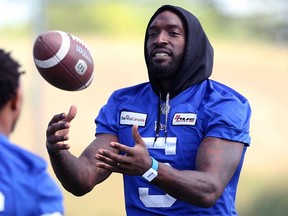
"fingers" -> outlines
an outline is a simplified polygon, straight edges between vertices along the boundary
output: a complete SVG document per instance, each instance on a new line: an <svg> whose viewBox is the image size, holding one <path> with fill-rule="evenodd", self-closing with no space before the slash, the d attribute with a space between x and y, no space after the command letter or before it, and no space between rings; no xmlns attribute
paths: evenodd
<svg viewBox="0 0 288 216"><path fill-rule="evenodd" d="M134 138L135 141L140 138L141 138L139 133L138 130L138 125L133 125L132 130L132 134Z"/></svg>
<svg viewBox="0 0 288 216"><path fill-rule="evenodd" d="M49 153L56 153L60 151L61 150L66 150L70 148L69 144L63 143L69 139L68 132L70 125L70 123L64 122L58 122L60 123L55 123L49 126L46 131L46 147Z"/></svg>
<svg viewBox="0 0 288 216"><path fill-rule="evenodd" d="M126 155L131 155L133 151L133 149L131 147L121 144L117 142L112 142L111 141L110 146L115 149L119 152L121 152L125 154Z"/></svg>
<svg viewBox="0 0 288 216"><path fill-rule="evenodd" d="M73 105L72 105L69 110L68 114L63 113L54 115L52 119L50 121L48 125L48 127L46 131L46 146L49 153L53 152L54 153L58 152L60 150L66 150L70 148L70 145L63 143L69 139L68 132L69 134L70 122L75 118L77 111L77 107Z"/></svg>
<svg viewBox="0 0 288 216"><path fill-rule="evenodd" d="M127 161L124 162L126 163L122 163L120 162L124 160L120 158L123 157L112 152L106 151L102 149L100 149L96 155L96 159L99 161L96 164L97 167L113 172L122 173L125 168L127 165Z"/></svg>
<svg viewBox="0 0 288 216"><path fill-rule="evenodd" d="M67 150L71 147L67 144L63 143L52 144L50 143L46 143L46 146L48 153L56 154L63 150Z"/></svg>
<svg viewBox="0 0 288 216"><path fill-rule="evenodd" d="M68 114L64 113L54 115L53 117L50 121L48 125L49 126L53 124L61 121L64 122L71 122L75 117L77 113L77 107L74 105L72 105L69 110Z"/></svg>
<svg viewBox="0 0 288 216"><path fill-rule="evenodd" d="M64 122L59 122L57 123L52 124L47 128L46 133L47 142L56 143L61 141L65 141L68 140L68 133L65 133L63 132L70 128L70 123ZM62 130L62 134L61 132Z"/></svg>
<svg viewBox="0 0 288 216"><path fill-rule="evenodd" d="M117 156L119 155L113 155L114 153L100 149L96 155L96 159L100 160L101 161L108 165L113 166L111 167L116 167L119 162L118 161Z"/></svg>
<svg viewBox="0 0 288 216"><path fill-rule="evenodd" d="M112 148L116 149L120 152L123 152L127 154L128 155L132 155L134 150L132 149L135 149L126 145L121 144L117 142L111 142L110 145ZM145 143L140 135L138 131L138 127L137 125L133 125L132 130L132 135L135 141L135 148L138 144L140 148L143 147L146 149L146 147Z"/></svg>
<svg viewBox="0 0 288 216"><path fill-rule="evenodd" d="M65 121L70 122L75 118L77 111L77 107L74 105L72 105L69 110L68 114L65 119Z"/></svg>
<svg viewBox="0 0 288 216"><path fill-rule="evenodd" d="M96 165L101 168L113 172L122 173L130 175L142 175L146 170L147 172L147 167L151 167L151 159L148 151L145 144L138 131L138 126L134 125L132 128L132 135L136 144L132 147L116 142L111 142L109 146L116 150L116 151L109 149L99 149L96 155L97 163Z"/></svg>
<svg viewBox="0 0 288 216"><path fill-rule="evenodd" d="M132 130L132 134L135 141L135 145L139 144L145 146L145 142L143 141L141 136L140 135L138 131L138 125L133 125Z"/></svg>
<svg viewBox="0 0 288 216"><path fill-rule="evenodd" d="M48 124L48 127L55 123L59 122L65 119L66 118L66 114L64 113L60 113L62 114L57 114L53 116L53 117Z"/></svg>
<svg viewBox="0 0 288 216"><path fill-rule="evenodd" d="M149 156L148 151L147 153L145 149L144 152L142 147L128 147L119 143L113 142L112 141L110 147L117 149L122 149L122 150L126 149L126 154L124 155L118 154L110 150L104 149L99 149L95 157L98 161L97 160L96 166L109 171L131 175L142 175L147 169L147 164L148 162L150 167L151 165L151 159Z"/></svg>
<svg viewBox="0 0 288 216"><path fill-rule="evenodd" d="M77 111L77 107L74 105L72 105L69 110L68 114L63 113L54 115L52 119L50 121L48 125L48 127L46 133L47 137L49 135L55 134L58 131L68 129L70 126L70 122L75 118Z"/></svg>
<svg viewBox="0 0 288 216"><path fill-rule="evenodd" d="M120 155L117 153L115 153L109 150L105 149L99 149L99 150L96 155L96 158L106 163L112 165L110 166L114 166L118 163L123 163L125 160L122 158L126 156L124 155Z"/></svg>

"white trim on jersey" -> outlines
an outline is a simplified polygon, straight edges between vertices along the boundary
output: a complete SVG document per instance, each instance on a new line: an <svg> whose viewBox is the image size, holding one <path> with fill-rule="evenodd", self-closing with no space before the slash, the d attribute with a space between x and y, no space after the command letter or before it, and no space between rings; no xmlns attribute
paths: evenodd
<svg viewBox="0 0 288 216"><path fill-rule="evenodd" d="M176 153L176 147L177 137L167 137L165 143L165 137L158 137L157 141L154 144L154 137L142 137L142 138L145 143L147 148L154 149L164 149L165 151L165 155L175 155Z"/></svg>

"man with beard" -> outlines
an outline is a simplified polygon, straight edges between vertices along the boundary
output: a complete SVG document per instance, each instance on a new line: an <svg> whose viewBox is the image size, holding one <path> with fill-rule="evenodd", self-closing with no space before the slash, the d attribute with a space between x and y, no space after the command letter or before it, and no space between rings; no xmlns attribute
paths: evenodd
<svg viewBox="0 0 288 216"><path fill-rule="evenodd" d="M145 37L145 56L150 82L118 90L111 95L106 105L102 107L95 121L97 126L95 139L78 158L72 155L69 151L70 146L64 142L68 140L68 135L70 124L76 114L76 106L71 106L68 114L63 113L54 116L50 122L47 131L47 147L55 173L66 189L77 196L84 195L93 189L95 185L102 182L113 172L122 173L124 179L125 201L127 215L237 215L235 204L237 185L246 149L250 145L249 124L251 111L248 101L237 92L224 85L209 79L212 72L213 62L213 50L197 18L182 8L168 5L164 5L155 12L148 24Z"/></svg>

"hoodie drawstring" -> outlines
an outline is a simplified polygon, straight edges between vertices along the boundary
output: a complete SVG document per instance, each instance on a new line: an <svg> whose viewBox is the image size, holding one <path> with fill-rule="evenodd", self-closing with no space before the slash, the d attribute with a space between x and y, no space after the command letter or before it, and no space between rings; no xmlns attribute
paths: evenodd
<svg viewBox="0 0 288 216"><path fill-rule="evenodd" d="M166 144L167 137L167 133L168 119L168 115L170 110L170 106L169 102L170 98L169 98L170 96L169 91L166 96L165 109L164 107L165 117L165 142Z"/></svg>
<svg viewBox="0 0 288 216"><path fill-rule="evenodd" d="M170 106L169 102L170 98L170 94L168 93L167 92L165 104L162 107L161 102L161 93L160 91L159 96L157 112L157 119L156 128L156 132L153 144L153 147L156 142L159 136L159 134L161 123L160 124L161 117L161 113L164 114L165 114L165 123L164 128L165 138L165 142L166 144L168 134L167 130L168 120L168 115L170 110Z"/></svg>
<svg viewBox="0 0 288 216"><path fill-rule="evenodd" d="M156 132L153 144L153 147L156 142L159 136L160 126L161 110L161 92L160 92L158 101L157 116L156 128Z"/></svg>

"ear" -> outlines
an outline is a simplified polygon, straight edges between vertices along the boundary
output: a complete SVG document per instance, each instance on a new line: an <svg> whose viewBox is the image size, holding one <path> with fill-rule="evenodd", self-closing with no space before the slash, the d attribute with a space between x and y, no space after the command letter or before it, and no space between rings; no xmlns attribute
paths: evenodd
<svg viewBox="0 0 288 216"><path fill-rule="evenodd" d="M11 108L13 111L17 111L21 110L22 104L22 91L21 87L18 87L16 91L16 92L15 96L11 99Z"/></svg>

